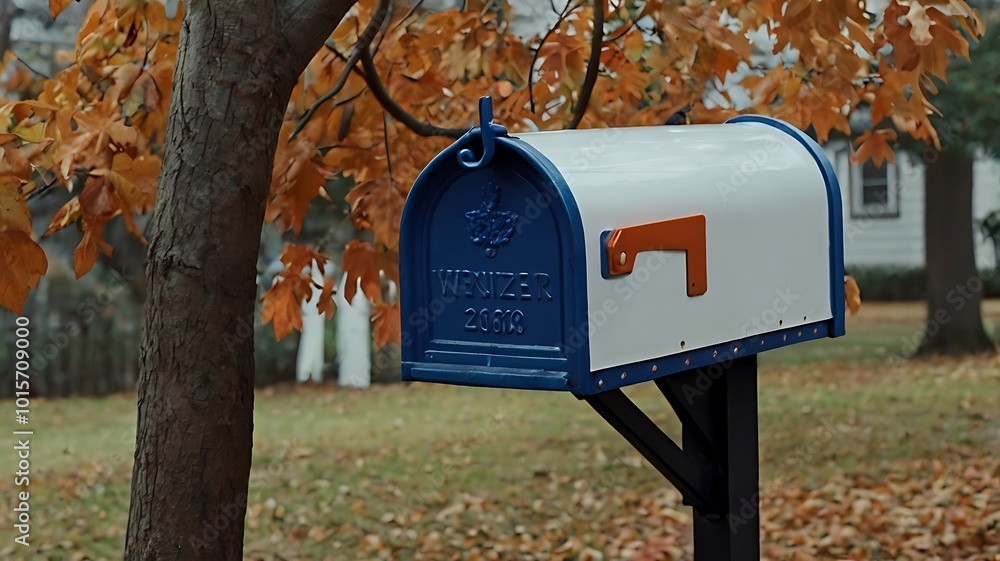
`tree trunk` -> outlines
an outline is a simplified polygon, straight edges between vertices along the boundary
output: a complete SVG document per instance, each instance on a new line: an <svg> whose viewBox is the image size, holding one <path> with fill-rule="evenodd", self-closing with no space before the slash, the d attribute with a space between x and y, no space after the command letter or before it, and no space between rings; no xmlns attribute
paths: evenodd
<svg viewBox="0 0 1000 561"><path fill-rule="evenodd" d="M326 317L319 313L318 306L320 292L314 292L311 298L303 302L301 306L302 328L297 350L296 367L296 382L301 383L310 382L322 383L326 356L325 347L325 338ZM323 285L325 278L316 266L311 266L310 271L313 281L319 285ZM329 271L333 264L327 261L323 263L325 270Z"/></svg>
<svg viewBox="0 0 1000 561"><path fill-rule="evenodd" d="M148 288L138 390L138 427L125 558L131 560L235 561L242 558L243 531L251 456L254 365L253 338L256 263L264 210L281 121L297 77L354 2L333 0L193 0L185 3L185 19L180 41L165 153L148 252L147 277Z"/></svg>
<svg viewBox="0 0 1000 561"><path fill-rule="evenodd" d="M0 0L0 60L11 47L10 34L14 19L19 11L13 0Z"/></svg>
<svg viewBox="0 0 1000 561"><path fill-rule="evenodd" d="M940 354L955 355L994 352L995 346L984 330L981 312L982 282L976 267L974 252L972 195L973 189L973 157L958 150L939 152L937 159L926 166L925 187L925 241L927 284L927 319L924 339L917 352L918 356Z"/></svg>
<svg viewBox="0 0 1000 561"><path fill-rule="evenodd" d="M335 315L336 325L336 342L338 373L338 386L343 387L367 388L371 386L372 365L372 349L371 304L366 294L359 288L352 301L348 302L345 297L346 276L342 278L334 297L337 306Z"/></svg>

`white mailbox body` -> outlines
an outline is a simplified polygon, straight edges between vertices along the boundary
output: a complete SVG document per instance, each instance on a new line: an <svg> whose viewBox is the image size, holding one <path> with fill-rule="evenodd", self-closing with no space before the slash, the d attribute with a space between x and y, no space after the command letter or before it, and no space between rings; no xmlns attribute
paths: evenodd
<svg viewBox="0 0 1000 561"><path fill-rule="evenodd" d="M743 124L563 131L517 135L551 161L568 183L582 220L587 258L602 255L601 233L619 227L703 214L706 221L708 291L693 298L685 292L686 266L683 252L650 252L639 254L632 274L603 279L600 259L588 259L586 268L588 308L591 322L590 359L592 369L616 367L764 333L832 319L830 236L809 234L829 232L828 191L813 154L796 139L774 128Z"/></svg>
<svg viewBox="0 0 1000 561"><path fill-rule="evenodd" d="M479 126L434 160L418 179L407 201L401 228L401 285L404 379L475 385L572 391L580 397L790 344L844 333L842 214L838 182L821 149L807 136L783 122L760 117L742 117L721 125L667 126L532 133L505 137L496 124L484 133Z"/></svg>

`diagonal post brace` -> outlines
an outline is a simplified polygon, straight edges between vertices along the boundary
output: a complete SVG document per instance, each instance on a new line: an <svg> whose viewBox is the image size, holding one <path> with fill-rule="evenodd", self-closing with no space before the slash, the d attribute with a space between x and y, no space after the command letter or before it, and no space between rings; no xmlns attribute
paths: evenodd
<svg viewBox="0 0 1000 561"><path fill-rule="evenodd" d="M586 398L588 402L682 493L685 504L693 507L695 552L694 561L756 561L760 559L758 442L757 427L757 365L755 354L704 368L675 373L656 380L658 388L676 412L683 425L682 449L666 435L633 403L618 389Z"/></svg>
<svg viewBox="0 0 1000 561"><path fill-rule="evenodd" d="M704 465L694 460L687 454L651 420L619 389L606 392L587 397L586 401L611 425L620 433L667 479L681 492L687 502L704 512L723 513L722 505L718 500L714 491L714 474Z"/></svg>

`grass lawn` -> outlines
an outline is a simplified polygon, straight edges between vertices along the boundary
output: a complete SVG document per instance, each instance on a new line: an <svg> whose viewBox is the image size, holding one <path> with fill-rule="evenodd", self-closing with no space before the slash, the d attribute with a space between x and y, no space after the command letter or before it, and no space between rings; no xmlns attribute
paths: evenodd
<svg viewBox="0 0 1000 561"><path fill-rule="evenodd" d="M588 406L568 395L450 387L419 384L350 391L328 387L264 389L257 394L253 472L248 506L245 556L249 559L575 559L690 559L690 509L681 505L679 494ZM977 559L1000 560L1000 366L991 358L900 363L886 359L918 340L923 306L868 304L848 323L848 337L803 344L761 355L759 388L763 551L767 559ZM126 524L135 418L134 395L100 399L35 400L32 407L31 547L13 545L12 512L5 508L0 526L0 559L121 559ZM628 392L671 436L679 436L679 424L654 387L647 384ZM11 437L3 437L0 464L9 475L15 471ZM4 477L0 485L2 504L15 505L13 477ZM1000 320L1000 302L986 304L988 324Z"/></svg>

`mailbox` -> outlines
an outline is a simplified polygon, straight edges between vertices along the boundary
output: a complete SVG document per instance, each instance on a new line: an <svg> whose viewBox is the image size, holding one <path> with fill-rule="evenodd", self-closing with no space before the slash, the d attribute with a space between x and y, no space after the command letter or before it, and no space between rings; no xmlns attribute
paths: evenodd
<svg viewBox="0 0 1000 561"><path fill-rule="evenodd" d="M512 135L493 121L490 100L480 103L480 124L435 158L420 175L406 200L401 223L400 263L403 379L475 386L568 391L585 400L679 490L694 513L695 560L750 561L759 559L756 353L790 344L844 334L843 219L838 181L822 150L806 135L780 120L746 115L720 125L586 130ZM682 421L682 449L621 391L622 386L652 380Z"/></svg>
<svg viewBox="0 0 1000 561"><path fill-rule="evenodd" d="M435 158L420 175L407 199L401 223L401 272L402 370L404 380L506 388L564 390L583 397L795 343L845 334L841 191L828 159L810 138L781 120L746 115L718 125L666 126L580 130L511 135L492 119L489 103L483 103L480 124Z"/></svg>

